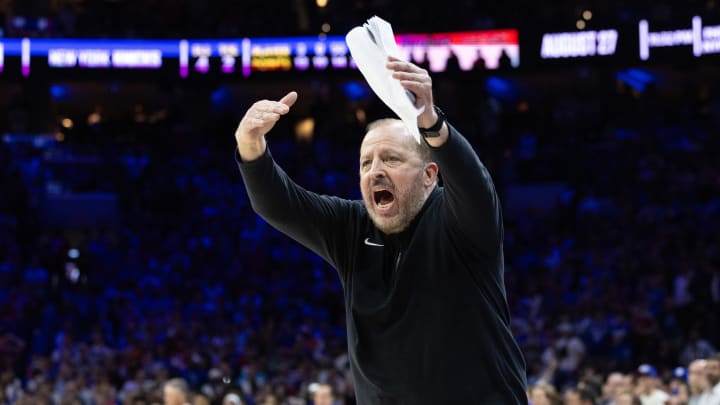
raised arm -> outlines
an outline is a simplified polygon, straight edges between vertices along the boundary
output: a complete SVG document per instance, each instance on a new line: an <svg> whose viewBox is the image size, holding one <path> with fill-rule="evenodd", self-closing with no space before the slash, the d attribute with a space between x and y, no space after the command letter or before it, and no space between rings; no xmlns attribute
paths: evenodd
<svg viewBox="0 0 720 405"><path fill-rule="evenodd" d="M239 167L254 211L274 227L320 255L333 266L339 267L339 256L342 232L347 231L345 224L351 223L349 217L353 212L353 203L336 197L324 196L308 191L293 182L285 172L274 162L267 147L265 136L297 100L297 93L291 92L278 101L265 100L254 103L242 119L235 134L239 159Z"/></svg>
<svg viewBox="0 0 720 405"><path fill-rule="evenodd" d="M488 254L494 254L502 240L502 221L500 204L490 174L466 139L455 129L443 122L436 136L423 138L431 148L433 159L438 165L443 180L447 212L452 224L480 248L486 250ZM424 107L424 112L417 117L418 128L432 128L438 121L439 117L435 109L432 93L432 80L427 71L411 63L390 57L387 63L387 68L393 71L393 77L416 96L416 107Z"/></svg>
<svg viewBox="0 0 720 405"><path fill-rule="evenodd" d="M393 71L393 78L399 80L401 85L415 95L415 107L423 107L423 111L418 117L417 123L419 128L431 128L434 124L438 122L439 117L435 110L432 91L432 80L427 71L411 63L389 56L387 64L387 68ZM431 147L439 147L447 141L449 134L449 130L447 124L443 122L437 137L425 138L428 143Z"/></svg>
<svg viewBox="0 0 720 405"><path fill-rule="evenodd" d="M432 149L432 157L439 166L444 186L444 196L449 217L457 228L489 256L497 253L503 237L503 228L500 201L498 197L490 174L466 139L453 127L449 125L449 134L446 142L439 147Z"/></svg>

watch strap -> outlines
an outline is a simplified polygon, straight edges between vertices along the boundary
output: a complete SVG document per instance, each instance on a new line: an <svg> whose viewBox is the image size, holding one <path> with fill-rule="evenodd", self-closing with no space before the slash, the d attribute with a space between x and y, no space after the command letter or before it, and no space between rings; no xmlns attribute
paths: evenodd
<svg viewBox="0 0 720 405"><path fill-rule="evenodd" d="M443 111L438 107L434 104L433 108L436 112L438 118L435 124L428 128L418 127L420 134L426 137L436 137L440 135L440 131L443 125L446 121L446 117Z"/></svg>

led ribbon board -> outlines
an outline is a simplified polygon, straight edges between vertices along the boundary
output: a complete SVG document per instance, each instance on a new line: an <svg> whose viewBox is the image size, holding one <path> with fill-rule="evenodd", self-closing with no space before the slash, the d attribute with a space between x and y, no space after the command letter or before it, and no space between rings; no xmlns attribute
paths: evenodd
<svg viewBox="0 0 720 405"><path fill-rule="evenodd" d="M252 72L275 71L335 70L356 68L342 35L321 37L253 38L200 40L196 39L160 40L41 39L0 39L0 73L12 62L8 58L20 58L23 76L30 76L31 63L43 63L52 70L60 71L68 69L153 70L177 66L180 77L219 71L224 74L240 74L248 77ZM430 70L437 72L444 71L450 58L456 58L461 70L471 70L481 57L487 69L496 69L504 56L514 68L519 66L519 43L517 30L503 30L395 35L401 50L408 59L420 63L429 62Z"/></svg>
<svg viewBox="0 0 720 405"><path fill-rule="evenodd" d="M597 31L585 31L553 33L543 33L540 54L541 59L576 58L598 56L613 56L616 52L619 35L617 30L612 29Z"/></svg>
<svg viewBox="0 0 720 405"><path fill-rule="evenodd" d="M650 31L649 21L645 20L641 20L638 25L639 37L639 47L640 59L645 60L650 60L650 51L652 48L669 47L678 47L683 46L692 47L692 52L695 57L699 57L708 54L713 54L720 53L720 25L712 26L703 26L703 22L700 16L692 17L691 28L659 31Z"/></svg>
<svg viewBox="0 0 720 405"><path fill-rule="evenodd" d="M506 59L512 67L518 67L520 63L520 53L519 32L514 29L506 29L502 30L477 31L469 32L455 32L428 34L401 34L394 36L404 58L419 63L428 63L431 71L438 72L445 71L450 58L456 58L460 70L467 71L477 67L478 62L482 61L484 69L496 69L500 67L502 57Z"/></svg>

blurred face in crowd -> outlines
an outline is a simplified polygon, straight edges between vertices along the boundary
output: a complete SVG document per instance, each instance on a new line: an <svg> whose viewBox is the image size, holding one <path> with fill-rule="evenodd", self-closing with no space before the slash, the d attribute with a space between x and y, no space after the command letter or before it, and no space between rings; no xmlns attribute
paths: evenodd
<svg viewBox="0 0 720 405"><path fill-rule="evenodd" d="M642 374L638 377L637 385L640 392L648 394L654 390L656 386L656 379L648 375Z"/></svg>
<svg viewBox="0 0 720 405"><path fill-rule="evenodd" d="M564 392L564 400L563 404L566 405L581 405L580 395L578 391L573 389L571 389Z"/></svg>
<svg viewBox="0 0 720 405"><path fill-rule="evenodd" d="M381 231L387 234L398 233L405 230L419 212L436 183L437 167L435 163L425 161L421 155L419 146L402 122L392 120L370 129L362 143L360 153L360 185L364 203L372 220Z"/></svg>
<svg viewBox="0 0 720 405"><path fill-rule="evenodd" d="M533 387L530 392L530 400L533 405L552 405L550 400L544 389L541 387Z"/></svg>
<svg viewBox="0 0 720 405"><path fill-rule="evenodd" d="M682 380L675 378L670 381L669 387L669 393L670 391L672 401L671 404L685 404L689 401L688 387Z"/></svg>
<svg viewBox="0 0 720 405"><path fill-rule="evenodd" d="M182 392L171 386L167 385L163 388L164 405L183 405L187 403L187 399L185 397Z"/></svg>
<svg viewBox="0 0 720 405"><path fill-rule="evenodd" d="M268 395L265 399L263 403L263 405L278 405L279 403L276 397L272 395Z"/></svg>
<svg viewBox="0 0 720 405"><path fill-rule="evenodd" d="M624 378L622 374L618 373L611 373L608 377L604 386L603 387L603 395L605 399L613 399L617 397L624 385Z"/></svg>
<svg viewBox="0 0 720 405"><path fill-rule="evenodd" d="M706 371L707 377L712 387L716 385L716 384L720 383L720 359L716 358L714 359L708 359L706 362Z"/></svg>
<svg viewBox="0 0 720 405"><path fill-rule="evenodd" d="M323 384L318 387L313 396L313 401L314 405L333 405L333 399L332 390L329 385Z"/></svg>
<svg viewBox="0 0 720 405"><path fill-rule="evenodd" d="M240 396L234 393L229 393L231 394L228 394L224 397L222 405L243 405L242 401L240 397Z"/></svg>
<svg viewBox="0 0 720 405"><path fill-rule="evenodd" d="M623 377L621 388L620 386L619 391L620 392L630 392L633 390L634 386L634 382L632 374L628 374Z"/></svg>
<svg viewBox="0 0 720 405"><path fill-rule="evenodd" d="M199 395L194 397L192 405L210 405L210 402L208 398L203 395Z"/></svg>
<svg viewBox="0 0 720 405"><path fill-rule="evenodd" d="M620 393L614 403L616 405L641 405L640 401L635 398L632 393L628 392L622 392L624 393Z"/></svg>
<svg viewBox="0 0 720 405"><path fill-rule="evenodd" d="M706 360L694 360L688 367L688 383L692 395L698 395L704 391L710 386L706 373Z"/></svg>

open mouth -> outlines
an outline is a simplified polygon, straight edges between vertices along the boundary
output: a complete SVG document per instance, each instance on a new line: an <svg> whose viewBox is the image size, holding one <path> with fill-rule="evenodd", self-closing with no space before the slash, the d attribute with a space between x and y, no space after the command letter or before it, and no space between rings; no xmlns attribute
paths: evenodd
<svg viewBox="0 0 720 405"><path fill-rule="evenodd" d="M376 190L373 194L374 201L377 207L382 209L387 208L392 205L395 199L393 193L387 190Z"/></svg>

